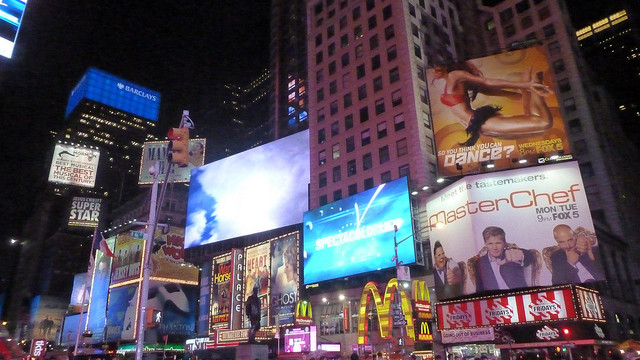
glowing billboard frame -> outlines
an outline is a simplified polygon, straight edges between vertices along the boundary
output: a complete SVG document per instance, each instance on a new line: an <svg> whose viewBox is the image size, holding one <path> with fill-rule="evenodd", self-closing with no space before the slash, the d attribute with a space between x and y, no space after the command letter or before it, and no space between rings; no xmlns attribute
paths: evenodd
<svg viewBox="0 0 640 360"><path fill-rule="evenodd" d="M404 177L309 211L304 213L303 247L304 271L304 285L396 266L390 255L394 247L394 235L398 242L398 260L407 265L415 262L415 245L413 239L413 228L407 179ZM397 234L393 231L397 226Z"/></svg>

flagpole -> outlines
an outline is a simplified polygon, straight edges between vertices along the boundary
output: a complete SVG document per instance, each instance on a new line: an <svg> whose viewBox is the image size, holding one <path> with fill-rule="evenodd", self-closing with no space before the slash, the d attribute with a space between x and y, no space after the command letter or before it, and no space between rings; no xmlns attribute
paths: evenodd
<svg viewBox="0 0 640 360"><path fill-rule="evenodd" d="M74 350L73 355L77 355L78 346L80 335L80 331L82 320L82 316L84 312L85 301L87 292L87 286L89 277L93 275L88 273L93 271L95 261L93 255L98 232L98 228L97 225L94 229L94 232L92 240L91 247L89 254L89 267L85 278L83 292L81 298L80 314L76 331L76 336Z"/></svg>

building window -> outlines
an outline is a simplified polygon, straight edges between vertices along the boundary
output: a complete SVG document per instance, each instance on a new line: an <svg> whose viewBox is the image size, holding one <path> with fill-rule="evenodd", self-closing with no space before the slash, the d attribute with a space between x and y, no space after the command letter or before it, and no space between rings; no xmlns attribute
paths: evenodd
<svg viewBox="0 0 640 360"><path fill-rule="evenodd" d="M422 103L427 104L428 104L428 97L426 89L421 87L420 90L420 98Z"/></svg>
<svg viewBox="0 0 640 360"><path fill-rule="evenodd" d="M337 82L338 81L334 80L330 82L329 87L330 94L335 94L337 91Z"/></svg>
<svg viewBox="0 0 640 360"><path fill-rule="evenodd" d="M348 129L346 130L353 128L354 124L353 116L354 115L350 114L346 116L345 117L345 129Z"/></svg>
<svg viewBox="0 0 640 360"><path fill-rule="evenodd" d="M407 154L408 152L408 146L406 137L401 139L396 142L396 144L397 156L400 157Z"/></svg>
<svg viewBox="0 0 640 360"><path fill-rule="evenodd" d="M381 174L381 183L385 183L390 182L392 178L391 173L390 171L386 171L382 173Z"/></svg>
<svg viewBox="0 0 640 360"><path fill-rule="evenodd" d="M387 6L383 8L383 20L387 20L391 18L392 16L392 7L391 5L387 5Z"/></svg>
<svg viewBox="0 0 640 360"><path fill-rule="evenodd" d="M373 71L379 68L380 68L381 64L380 56L379 55L375 55L375 56L371 58L371 62L372 70Z"/></svg>
<svg viewBox="0 0 640 360"><path fill-rule="evenodd" d="M368 29L370 30L374 29L377 25L377 20L375 15L374 15L368 18Z"/></svg>
<svg viewBox="0 0 640 360"><path fill-rule="evenodd" d="M336 201L342 199L342 190L340 189L333 191L333 200Z"/></svg>
<svg viewBox="0 0 640 360"><path fill-rule="evenodd" d="M563 104L564 110L568 112L575 111L577 110L577 107L574 98L568 98L563 101Z"/></svg>
<svg viewBox="0 0 640 360"><path fill-rule="evenodd" d="M350 61L349 57L349 53L346 53L341 56L341 66L344 67L348 65L349 65Z"/></svg>
<svg viewBox="0 0 640 360"><path fill-rule="evenodd" d="M561 59L554 61L553 64L554 73L557 74L558 74L565 71L566 69L565 63L563 59Z"/></svg>
<svg viewBox="0 0 640 360"><path fill-rule="evenodd" d="M381 98L375 101L375 111L376 115L379 115L385 112L385 107L384 100L385 99Z"/></svg>
<svg viewBox="0 0 640 360"><path fill-rule="evenodd" d="M368 11L372 10L375 6L375 0L366 0L366 7L367 11Z"/></svg>
<svg viewBox="0 0 640 360"><path fill-rule="evenodd" d="M558 88L560 93L565 93L571 91L571 86L569 80L570 79L563 79L558 81Z"/></svg>
<svg viewBox="0 0 640 360"><path fill-rule="evenodd" d="M573 145L574 152L576 155L580 155L587 154L589 151L586 141L587 140L581 139L576 141L575 141Z"/></svg>
<svg viewBox="0 0 640 360"><path fill-rule="evenodd" d="M521 28L524 29L530 28L533 24L532 17L530 16L526 16L522 18L521 23Z"/></svg>
<svg viewBox="0 0 640 360"><path fill-rule="evenodd" d="M335 29L333 25L329 25L331 26L327 27L327 38L329 39L335 35Z"/></svg>
<svg viewBox="0 0 640 360"><path fill-rule="evenodd" d="M318 110L318 123L319 123L325 120L325 117L324 108L322 108Z"/></svg>
<svg viewBox="0 0 640 360"><path fill-rule="evenodd" d="M320 51L316 53L316 64L318 64L322 63L323 59L323 55L322 51Z"/></svg>
<svg viewBox="0 0 640 360"><path fill-rule="evenodd" d="M379 76L375 78L374 77L373 84L374 93L379 91L383 89L383 83L382 76Z"/></svg>
<svg viewBox="0 0 640 360"><path fill-rule="evenodd" d="M388 162L390 159L390 155L389 148L388 146L384 146L380 148L379 149L379 163L382 164Z"/></svg>
<svg viewBox="0 0 640 360"><path fill-rule="evenodd" d="M352 10L352 18L354 21L360 18L361 15L360 8L359 6Z"/></svg>
<svg viewBox="0 0 640 360"><path fill-rule="evenodd" d="M340 37L341 48L344 48L348 46L349 44L349 38L347 34L345 34Z"/></svg>
<svg viewBox="0 0 640 360"><path fill-rule="evenodd" d="M356 174L356 162L355 160L351 160L347 162L347 176L350 177Z"/></svg>
<svg viewBox="0 0 640 360"><path fill-rule="evenodd" d="M328 55L329 57L334 55L336 50L335 42L332 42L328 47Z"/></svg>
<svg viewBox="0 0 640 360"><path fill-rule="evenodd" d="M333 137L338 135L339 133L339 123L336 121L331 124L331 136Z"/></svg>
<svg viewBox="0 0 640 360"><path fill-rule="evenodd" d="M516 31L515 26L512 24L508 25L507 24L504 28L504 34L506 38L508 38L514 36Z"/></svg>
<svg viewBox="0 0 640 360"><path fill-rule="evenodd" d="M582 132L582 130L581 123L579 118L575 118L568 121L569 129L570 133L573 134L578 134Z"/></svg>
<svg viewBox="0 0 640 360"><path fill-rule="evenodd" d="M389 80L391 84L394 83L399 80L400 76L399 75L399 71L398 67L393 67L389 72Z"/></svg>
<svg viewBox="0 0 640 360"><path fill-rule="evenodd" d="M431 123L429 115L428 115L424 110L422 114L423 122L424 126L428 129L431 129Z"/></svg>
<svg viewBox="0 0 640 360"><path fill-rule="evenodd" d="M419 38L419 29L417 25L413 23L411 23L411 29L412 35L416 37L417 38Z"/></svg>
<svg viewBox="0 0 640 360"><path fill-rule="evenodd" d="M518 3L517 3L515 7L518 14L520 14L528 10L530 7L528 0L523 0Z"/></svg>
<svg viewBox="0 0 640 360"><path fill-rule="evenodd" d="M344 107L345 109L351 106L352 104L352 97L351 93L348 93L343 96Z"/></svg>
<svg viewBox="0 0 640 360"><path fill-rule="evenodd" d="M377 124L377 138L380 139L381 139L387 136L387 128L386 121L383 121Z"/></svg>
<svg viewBox="0 0 640 360"><path fill-rule="evenodd" d="M433 139L429 137L427 137L426 140L427 149L428 153L434 155L435 153L435 148Z"/></svg>
<svg viewBox="0 0 640 360"><path fill-rule="evenodd" d="M318 164L320 165L324 165L326 162L326 151L324 150L320 150L318 154Z"/></svg>
<svg viewBox="0 0 640 360"><path fill-rule="evenodd" d="M390 62L395 59L397 58L397 52L396 47L397 46L393 45L388 48L387 49L387 60Z"/></svg>
<svg viewBox="0 0 640 360"><path fill-rule="evenodd" d="M318 134L318 144L321 144L325 142L326 140L326 132L324 128L319 130L317 136Z"/></svg>
<svg viewBox="0 0 640 360"><path fill-rule="evenodd" d="M344 16L340 18L339 23L339 28L340 30L344 29L347 25L347 21L348 21L346 16Z"/></svg>
<svg viewBox="0 0 640 360"><path fill-rule="evenodd" d="M369 40L370 50L373 50L377 48L379 44L378 37L377 35L373 35Z"/></svg>
<svg viewBox="0 0 640 360"><path fill-rule="evenodd" d="M414 43L414 54L417 58L421 59L422 57L421 47L418 44Z"/></svg>
<svg viewBox="0 0 640 360"><path fill-rule="evenodd" d="M340 156L340 148L339 143L337 143L332 146L332 159L338 159Z"/></svg>
<svg viewBox="0 0 640 360"><path fill-rule="evenodd" d="M396 132L401 130L405 128L405 123L403 113L401 113L394 116L394 129Z"/></svg>
<svg viewBox="0 0 640 360"><path fill-rule="evenodd" d="M422 66L418 65L417 64L416 70L417 68L417 74L418 78L422 81L425 81L425 77L424 68Z"/></svg>
<svg viewBox="0 0 640 360"><path fill-rule="evenodd" d="M370 189L374 187L374 182L372 177L371 177L364 180L364 189L366 190Z"/></svg>
<svg viewBox="0 0 640 360"><path fill-rule="evenodd" d="M329 75L331 75L335 74L336 70L336 63L335 61L331 61L333 62L329 63L328 69Z"/></svg>
<svg viewBox="0 0 640 360"><path fill-rule="evenodd" d="M318 46L322 44L322 35L321 33L317 35L316 34L315 41L315 45Z"/></svg>
<svg viewBox="0 0 640 360"><path fill-rule="evenodd" d="M398 168L399 176L399 178L404 177L410 178L410 169L408 164L405 165L403 165Z"/></svg>
<svg viewBox="0 0 640 360"><path fill-rule="evenodd" d="M365 76L365 68L364 64L360 64L362 65L357 66L356 70L357 72L357 79L360 79Z"/></svg>
<svg viewBox="0 0 640 360"><path fill-rule="evenodd" d="M402 104L402 97L401 90L397 90L393 92L392 93L392 106L395 107L401 104Z"/></svg>
<svg viewBox="0 0 640 360"><path fill-rule="evenodd" d="M327 173L325 172L321 172L319 175L319 188L322 188L326 186L327 184Z"/></svg>
<svg viewBox="0 0 640 360"><path fill-rule="evenodd" d="M333 183L339 182L341 179L341 167L339 166L334 166L332 170L332 179Z"/></svg>
<svg viewBox="0 0 640 360"><path fill-rule="evenodd" d="M363 32L362 25L359 25L354 28L354 38L355 40L359 39L363 37Z"/></svg>
<svg viewBox="0 0 640 360"><path fill-rule="evenodd" d="M395 33L393 25L390 25L386 27L384 31L385 33L385 40L387 40L387 41L395 37Z"/></svg>
<svg viewBox="0 0 640 360"><path fill-rule="evenodd" d="M500 20L503 23L505 23L512 19L514 15L513 10L510 8L506 8L508 9L504 10L499 14Z"/></svg>
<svg viewBox="0 0 640 360"><path fill-rule="evenodd" d="M355 49L355 56L357 60L363 56L363 46L362 44L358 44Z"/></svg>
<svg viewBox="0 0 640 360"><path fill-rule="evenodd" d="M358 100L362 100L366 98L367 97L366 84L365 84L358 86Z"/></svg>
<svg viewBox="0 0 640 360"><path fill-rule="evenodd" d="M340 9L343 9L347 7L348 5L348 0L341 0L340 3Z"/></svg>
<svg viewBox="0 0 640 360"><path fill-rule="evenodd" d="M320 206L325 205L328 203L327 195L321 195L319 198L319 204Z"/></svg>
<svg viewBox="0 0 640 360"><path fill-rule="evenodd" d="M359 112L360 116L360 123L363 123L369 120L369 118L368 107L366 106L362 108L361 108Z"/></svg>
<svg viewBox="0 0 640 360"><path fill-rule="evenodd" d="M581 174L584 179L588 179L592 178L595 174L594 175L594 170L591 162L580 163L579 166Z"/></svg>
<svg viewBox="0 0 640 360"><path fill-rule="evenodd" d="M355 140L354 136L351 136L346 139L346 152L349 153L355 151Z"/></svg>
<svg viewBox="0 0 640 360"><path fill-rule="evenodd" d="M342 88L344 89L348 87L350 79L350 72L345 72L347 73L343 73L342 80Z"/></svg>
<svg viewBox="0 0 640 360"><path fill-rule="evenodd" d="M548 38L554 36L556 33L553 24L550 24L543 27L543 32L546 38Z"/></svg>
<svg viewBox="0 0 640 360"><path fill-rule="evenodd" d="M369 144L370 144L371 140L370 135L370 131L371 130L367 129L361 132L361 146L365 146Z"/></svg>
<svg viewBox="0 0 640 360"><path fill-rule="evenodd" d="M367 170L371 168L372 168L372 157L371 153L366 153L368 154L363 155L363 170Z"/></svg>
<svg viewBox="0 0 640 360"><path fill-rule="evenodd" d="M357 184L350 184L348 187L348 196L351 196L357 194Z"/></svg>
<svg viewBox="0 0 640 360"><path fill-rule="evenodd" d="M548 45L549 53L552 55L556 55L561 53L561 50L560 45L558 41L553 41Z"/></svg>
<svg viewBox="0 0 640 360"><path fill-rule="evenodd" d="M317 94L317 101L320 102L324 100L324 88L322 88L318 90L316 96Z"/></svg>
<svg viewBox="0 0 640 360"><path fill-rule="evenodd" d="M540 21L543 21L550 17L551 14L550 13L549 7L546 6L538 10L538 16Z"/></svg>
<svg viewBox="0 0 640 360"><path fill-rule="evenodd" d="M323 69L321 69L317 71L316 76L316 83L318 83L322 81L323 79Z"/></svg>

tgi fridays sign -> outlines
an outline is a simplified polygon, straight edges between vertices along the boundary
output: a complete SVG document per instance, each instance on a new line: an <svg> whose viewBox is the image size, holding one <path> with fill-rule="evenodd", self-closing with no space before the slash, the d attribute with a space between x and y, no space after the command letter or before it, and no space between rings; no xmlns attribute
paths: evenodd
<svg viewBox="0 0 640 360"><path fill-rule="evenodd" d="M436 304L438 317L437 321L439 330L463 328L544 321L554 321L562 319L572 319L577 317L572 296L572 288L568 287L539 292L522 293L497 297L480 299L471 301L444 303Z"/></svg>
<svg viewBox="0 0 640 360"><path fill-rule="evenodd" d="M560 337L560 333L559 329L555 328L552 328L547 325L546 325L540 329L539 328L536 332L536 338L540 340L544 340L546 341L558 339Z"/></svg>

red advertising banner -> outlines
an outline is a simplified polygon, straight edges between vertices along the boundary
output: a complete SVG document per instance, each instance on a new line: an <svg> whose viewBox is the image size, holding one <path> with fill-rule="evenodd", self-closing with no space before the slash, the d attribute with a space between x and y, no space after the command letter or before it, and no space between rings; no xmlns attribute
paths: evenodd
<svg viewBox="0 0 640 360"><path fill-rule="evenodd" d="M468 301L443 304L437 304L438 330L510 324L544 321L556 321L562 319L575 319L577 315L573 304L571 287L546 291L511 295Z"/></svg>
<svg viewBox="0 0 640 360"><path fill-rule="evenodd" d="M580 317L584 319L590 320L601 321L606 321L606 319L601 298L598 293L590 289L578 287L576 287L576 295L578 302L578 306L580 313Z"/></svg>
<svg viewBox="0 0 640 360"><path fill-rule="evenodd" d="M536 163L539 157L545 159L561 151L569 155L569 142L559 108L557 97L553 90L554 80L543 47L535 47L460 62L440 65L428 70L426 74L432 114L433 127L437 151L438 172L441 177L480 172L484 163L491 161L496 169L509 169L513 162L517 165L519 159L527 159L529 163Z"/></svg>
<svg viewBox="0 0 640 360"><path fill-rule="evenodd" d="M47 340L45 339L33 339L31 344L30 353L30 358L33 359L35 358L40 359L44 358L46 351Z"/></svg>

